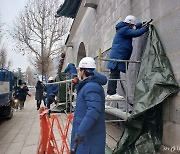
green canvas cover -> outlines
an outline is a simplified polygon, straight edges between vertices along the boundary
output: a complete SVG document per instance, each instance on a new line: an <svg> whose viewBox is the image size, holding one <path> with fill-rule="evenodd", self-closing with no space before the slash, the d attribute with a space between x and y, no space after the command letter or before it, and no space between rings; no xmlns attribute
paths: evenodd
<svg viewBox="0 0 180 154"><path fill-rule="evenodd" d="M64 103L62 103L57 106L53 107L50 111L50 113L64 113L64 111L66 108L66 104Z"/></svg>
<svg viewBox="0 0 180 154"><path fill-rule="evenodd" d="M57 85L59 86L59 91L57 97L58 95L58 100L57 101L61 103L64 102L66 102L66 84L65 83ZM66 73L59 73L56 77L56 82L61 81L67 80L66 79Z"/></svg>
<svg viewBox="0 0 180 154"><path fill-rule="evenodd" d="M117 144L117 147L113 150L112 154L155 154L155 150L159 148L161 144L162 134L162 104L163 100L167 98L171 94L179 92L179 87L176 81L172 71L170 63L163 48L157 33L154 26L150 26L149 33L144 53L143 55L139 73L134 95L134 109L131 115L125 123L126 127L121 138Z"/></svg>
<svg viewBox="0 0 180 154"><path fill-rule="evenodd" d="M59 6L61 7L57 10L57 14L60 16L70 17L71 18L75 18L79 8L82 0L65 0L62 6Z"/></svg>

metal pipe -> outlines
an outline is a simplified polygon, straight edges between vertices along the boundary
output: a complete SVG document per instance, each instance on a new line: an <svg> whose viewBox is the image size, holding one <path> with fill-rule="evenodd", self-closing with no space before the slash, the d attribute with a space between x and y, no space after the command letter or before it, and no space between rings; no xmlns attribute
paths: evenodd
<svg viewBox="0 0 180 154"><path fill-rule="evenodd" d="M117 122L126 121L122 119L120 120L107 120L105 121L106 123L111 122Z"/></svg>
<svg viewBox="0 0 180 154"><path fill-rule="evenodd" d="M136 63L141 63L141 61L137 61L129 60L125 60L111 59L106 59L102 58L101 60L106 61L110 61L119 62L123 62Z"/></svg>
<svg viewBox="0 0 180 154"><path fill-rule="evenodd" d="M127 80L128 76L127 73L128 65L126 61L125 65L126 73L125 74L126 78L125 82L126 86L125 91L126 95L125 93L126 105L126 117L128 117L129 108L128 105L128 85Z"/></svg>
<svg viewBox="0 0 180 154"><path fill-rule="evenodd" d="M58 84L69 83L73 82L72 78L71 80L67 80L61 81L50 83L45 83L45 85L56 84Z"/></svg>
<svg viewBox="0 0 180 154"><path fill-rule="evenodd" d="M110 80L115 81L113 80L118 81L127 81L124 79L107 79Z"/></svg>
<svg viewBox="0 0 180 154"><path fill-rule="evenodd" d="M120 109L111 107L110 106L106 106L105 108L105 112L120 118L126 120L127 120L128 117L130 117L130 114L122 111Z"/></svg>

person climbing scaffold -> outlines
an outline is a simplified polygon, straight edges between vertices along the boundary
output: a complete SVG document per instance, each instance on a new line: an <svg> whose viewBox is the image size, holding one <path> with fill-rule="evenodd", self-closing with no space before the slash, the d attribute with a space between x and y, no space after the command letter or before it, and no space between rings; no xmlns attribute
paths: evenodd
<svg viewBox="0 0 180 154"><path fill-rule="evenodd" d="M128 15L125 19L117 24L115 28L116 28L116 33L114 38L113 41L111 51L110 49L109 59L128 60L130 59L132 52L133 48L132 44L132 40L133 38L141 36L143 34L148 31L148 23L142 25L142 23L137 23L136 25L136 17L135 17L132 15ZM126 73L126 65L124 62L108 61L107 66L108 69L110 69L110 79L119 79L120 77L120 72ZM107 94L106 99L121 99L125 97L119 95L116 91L117 87L117 80L109 80L108 83L107 90Z"/></svg>

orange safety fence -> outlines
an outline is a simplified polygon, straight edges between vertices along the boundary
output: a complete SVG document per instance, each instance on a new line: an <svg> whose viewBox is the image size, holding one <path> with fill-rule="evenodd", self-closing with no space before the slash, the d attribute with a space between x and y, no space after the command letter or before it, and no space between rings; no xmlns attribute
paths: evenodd
<svg viewBox="0 0 180 154"><path fill-rule="evenodd" d="M40 120L40 128L41 126L40 139L37 154L62 154L65 152L66 154L70 154L70 149L67 143L67 137L70 124L73 118L73 114L69 114L67 117L67 120L66 125L64 131L58 119L58 116L55 114L49 115L49 111L47 108L43 107L42 106L39 110ZM62 141L61 147L58 150L58 146L56 142L55 136L53 132L53 130L55 123L56 125L59 133L61 137Z"/></svg>

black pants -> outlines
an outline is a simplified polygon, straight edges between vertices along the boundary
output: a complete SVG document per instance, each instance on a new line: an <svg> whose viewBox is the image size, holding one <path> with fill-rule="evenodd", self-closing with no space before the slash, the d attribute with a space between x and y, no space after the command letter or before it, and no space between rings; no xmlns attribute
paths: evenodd
<svg viewBox="0 0 180 154"><path fill-rule="evenodd" d="M42 99L43 101L45 107L46 105L46 97L44 95Z"/></svg>
<svg viewBox="0 0 180 154"><path fill-rule="evenodd" d="M117 84L117 80L109 80L108 83L107 90L107 94L110 95L116 94ZM118 64L115 68L110 70L110 78L108 79L119 79L120 77L120 70L118 70Z"/></svg>
<svg viewBox="0 0 180 154"><path fill-rule="evenodd" d="M46 101L46 105L48 108L49 109L50 109L50 105L54 102L55 102L55 96L48 96Z"/></svg>
<svg viewBox="0 0 180 154"><path fill-rule="evenodd" d="M24 109L24 104L26 100L26 97L23 101L22 106Z"/></svg>
<svg viewBox="0 0 180 154"><path fill-rule="evenodd" d="M37 100L37 109L39 109L41 105L42 100Z"/></svg>

